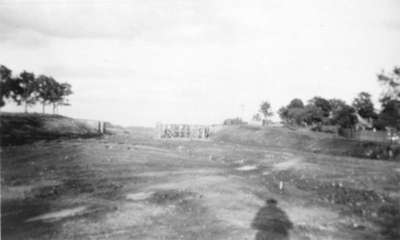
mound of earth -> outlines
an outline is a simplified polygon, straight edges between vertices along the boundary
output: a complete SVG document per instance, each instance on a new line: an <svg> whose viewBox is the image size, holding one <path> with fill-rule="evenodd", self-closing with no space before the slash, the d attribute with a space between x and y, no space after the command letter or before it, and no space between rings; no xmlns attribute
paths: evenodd
<svg viewBox="0 0 400 240"><path fill-rule="evenodd" d="M54 115L31 113L1 113L0 118L1 125L0 126L1 141L0 142L2 146L9 145L16 145L20 144L31 143L37 140L46 140L55 139L63 137L65 138L78 137L91 137L98 136L97 126L95 121L79 120L59 115Z"/></svg>

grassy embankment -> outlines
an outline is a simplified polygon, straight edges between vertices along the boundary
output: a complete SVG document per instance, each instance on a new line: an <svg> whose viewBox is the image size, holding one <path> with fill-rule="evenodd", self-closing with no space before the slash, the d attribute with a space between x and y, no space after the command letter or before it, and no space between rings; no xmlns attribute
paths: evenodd
<svg viewBox="0 0 400 240"><path fill-rule="evenodd" d="M247 126L239 126L237 127L232 127L221 130L214 138L220 141L232 142L240 144L245 144L257 146L262 146L284 148L295 150L333 155L357 157L363 158L388 160L389 158L387 151L389 144L377 142L352 140L325 133L314 132L307 130L293 130L286 128L276 127L266 128ZM390 160L400 160L400 145L391 145L395 156Z"/></svg>
<svg viewBox="0 0 400 240"><path fill-rule="evenodd" d="M99 135L95 124L90 124L83 120L79 120L59 115L55 115L31 113L1 113L0 118L1 125L0 126L0 136L1 134L0 142L2 146L13 145L17 145L29 143L39 140L49 140L63 138L74 138L79 137L83 138L100 136Z"/></svg>

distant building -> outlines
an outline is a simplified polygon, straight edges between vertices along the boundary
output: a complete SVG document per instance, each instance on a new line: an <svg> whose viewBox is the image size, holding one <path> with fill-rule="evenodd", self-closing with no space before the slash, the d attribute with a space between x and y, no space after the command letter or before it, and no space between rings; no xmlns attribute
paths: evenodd
<svg viewBox="0 0 400 240"><path fill-rule="evenodd" d="M373 128L373 124L372 119L366 119L362 117L357 113L355 114L356 116L358 121L355 127L356 130L372 130Z"/></svg>

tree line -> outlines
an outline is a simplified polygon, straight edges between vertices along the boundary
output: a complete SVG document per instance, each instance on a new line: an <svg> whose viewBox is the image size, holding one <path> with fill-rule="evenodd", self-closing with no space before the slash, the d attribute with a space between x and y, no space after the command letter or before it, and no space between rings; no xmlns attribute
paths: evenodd
<svg viewBox="0 0 400 240"><path fill-rule="evenodd" d="M69 105L67 97L72 94L71 85L67 83L60 83L50 76L44 75L43 74L36 76L33 72L23 71L18 75L13 77L12 71L4 65L0 65L0 107L4 107L7 101L12 101L19 105L24 105L24 112L28 112L28 108L38 103L42 104L42 111L44 114L46 105L51 105L53 110L53 114L57 112L58 107L64 105Z"/></svg>
<svg viewBox="0 0 400 240"><path fill-rule="evenodd" d="M323 126L338 126L341 128L354 128L361 120L366 127L382 130L388 127L400 130L400 67L394 67L392 71L388 72L383 71L376 76L378 80L381 84L383 89L381 97L379 101L381 105L380 111L377 111L371 99L371 95L366 92L360 92L354 99L350 105L340 99L327 99L317 96L309 100L306 104L300 99L296 98L291 100L289 104L280 108L278 112L281 119L287 124L302 126L311 126L317 130ZM261 104L259 112L253 116L253 120L261 120L260 113L266 119L272 115L270 102L266 101Z"/></svg>

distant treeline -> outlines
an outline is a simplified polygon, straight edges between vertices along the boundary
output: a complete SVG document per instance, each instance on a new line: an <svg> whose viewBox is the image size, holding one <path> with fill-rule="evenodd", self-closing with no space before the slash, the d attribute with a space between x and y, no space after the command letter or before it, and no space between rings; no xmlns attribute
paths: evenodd
<svg viewBox="0 0 400 240"><path fill-rule="evenodd" d="M35 74L30 72L24 71L17 76L13 76L12 71L4 65L0 65L0 107L4 107L7 101L14 101L17 105L24 105L25 112L27 112L28 108L38 103L42 104L42 110L45 114L45 105L52 105L53 109L54 114L60 105L69 105L66 97L72 94L71 85L67 83L60 83L50 76L42 75L35 76Z"/></svg>
<svg viewBox="0 0 400 240"><path fill-rule="evenodd" d="M342 128L353 129L359 127L366 129L385 129L390 128L400 130L400 67L394 67L391 72L382 72L376 75L383 88L380 100L381 107L379 112L375 107L371 99L371 95L366 92L359 93L354 99L351 105L340 99L327 99L317 96L311 99L305 105L301 99L295 98L286 106L280 108L278 113L283 122L287 124L301 126L310 126L316 130L320 130L324 126L336 126ZM265 120L272 115L270 102L266 101L261 104L259 112L253 116L253 120L260 122L263 116Z"/></svg>

